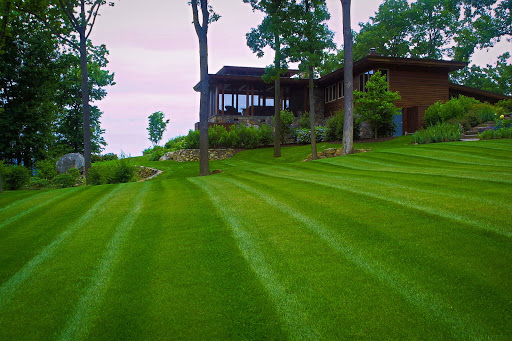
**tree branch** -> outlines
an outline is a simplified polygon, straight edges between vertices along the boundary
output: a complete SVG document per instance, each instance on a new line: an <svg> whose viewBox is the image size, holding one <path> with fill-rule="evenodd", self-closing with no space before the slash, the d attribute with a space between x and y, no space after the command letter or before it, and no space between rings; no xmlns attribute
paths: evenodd
<svg viewBox="0 0 512 341"><path fill-rule="evenodd" d="M202 23L202 29L206 32L207 32L209 23L209 19L208 2L207 0L200 0L201 4L202 17L203 22Z"/></svg>
<svg viewBox="0 0 512 341"><path fill-rule="evenodd" d="M101 3L100 5L98 1L97 3L98 5L93 16L93 19L91 24L89 28L89 32L86 35L86 39L88 39L91 33L96 21ZM91 15L93 13L94 5L92 9L91 7L91 12L88 19L87 18L87 23L91 22L90 21Z"/></svg>
<svg viewBox="0 0 512 341"><path fill-rule="evenodd" d="M202 28L199 22L198 15L197 4L197 0L192 0L191 3L193 14L193 21L196 32L199 36L200 32L201 34Z"/></svg>
<svg viewBox="0 0 512 341"><path fill-rule="evenodd" d="M78 21L73 14L69 9L67 5L63 0L59 0L60 7L65 14L70 23L74 28L76 30L78 30L79 25Z"/></svg>
<svg viewBox="0 0 512 341"><path fill-rule="evenodd" d="M62 33L56 32L58 31L54 27L49 24L47 20L34 12L30 11L31 10L16 5L16 8L21 11L33 16L49 30L50 30L53 35L57 38L60 39L72 47L72 48L77 49L79 48L77 44L63 35Z"/></svg>

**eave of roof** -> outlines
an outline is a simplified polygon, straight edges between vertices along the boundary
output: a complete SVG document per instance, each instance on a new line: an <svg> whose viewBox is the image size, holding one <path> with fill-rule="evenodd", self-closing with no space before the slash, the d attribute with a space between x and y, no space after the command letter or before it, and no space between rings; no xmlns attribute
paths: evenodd
<svg viewBox="0 0 512 341"><path fill-rule="evenodd" d="M467 66L468 62L426 59L412 58L392 57L373 55L369 55L353 63L354 74L358 73L360 69L363 69L374 64L400 65L407 66L412 66L428 68L433 68L446 69L450 72L461 69ZM344 68L340 68L318 79L319 84L327 82L336 77L343 76Z"/></svg>
<svg viewBox="0 0 512 341"><path fill-rule="evenodd" d="M450 91L452 89L460 91L488 97L500 100L505 100L512 99L512 96L503 95L497 93L470 87L453 83L450 83L449 86Z"/></svg>
<svg viewBox="0 0 512 341"><path fill-rule="evenodd" d="M210 74L209 77L211 83L222 83L220 82L226 83L230 82L231 83L263 83L263 80L261 76L250 76L230 75L226 75ZM308 84L308 80L306 79L293 78L285 77L281 77L280 80L282 85L299 85L303 86ZM200 83L197 83L194 87L195 92L200 92L199 87Z"/></svg>

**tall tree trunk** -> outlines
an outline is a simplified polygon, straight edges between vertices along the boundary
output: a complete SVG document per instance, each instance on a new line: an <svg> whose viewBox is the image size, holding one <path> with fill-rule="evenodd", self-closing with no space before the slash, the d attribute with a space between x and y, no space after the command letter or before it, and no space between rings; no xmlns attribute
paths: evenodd
<svg viewBox="0 0 512 341"><path fill-rule="evenodd" d="M351 29L351 17L350 12L351 0L341 0L343 11L343 23L344 45L344 84L345 88L344 105L344 116L343 139L343 147L342 154L344 155L353 153L353 122L354 118L353 105L353 41Z"/></svg>
<svg viewBox="0 0 512 341"><path fill-rule="evenodd" d="M312 161L317 159L316 132L315 129L315 120L316 116L314 94L314 67L310 65L309 70L309 91L310 113L310 117L311 137L312 157Z"/></svg>
<svg viewBox="0 0 512 341"><path fill-rule="evenodd" d="M201 84L200 89L201 89L200 106L200 120L199 124L200 136L200 176L210 175L208 149L209 149L208 132L208 122L209 100L209 87L208 64L208 55L207 32L203 29L199 36L200 62L200 80Z"/></svg>
<svg viewBox="0 0 512 341"><path fill-rule="evenodd" d="M1 172L0 174L0 193L4 192L3 191L2 181Z"/></svg>
<svg viewBox="0 0 512 341"><path fill-rule="evenodd" d="M280 129L281 123L281 119L280 115L281 109L281 98L280 75L281 58L280 43L280 39L279 34L275 34L275 58L274 63L277 74L275 81L274 116L274 157L281 157L281 133Z"/></svg>
<svg viewBox="0 0 512 341"><path fill-rule="evenodd" d="M85 35L86 27L81 25L79 33L80 37L80 44L79 48L80 56L81 78L83 119L84 152L85 166L85 171L86 183L89 184L88 172L91 164L91 139L90 118L89 95L88 75L87 60L87 40Z"/></svg>

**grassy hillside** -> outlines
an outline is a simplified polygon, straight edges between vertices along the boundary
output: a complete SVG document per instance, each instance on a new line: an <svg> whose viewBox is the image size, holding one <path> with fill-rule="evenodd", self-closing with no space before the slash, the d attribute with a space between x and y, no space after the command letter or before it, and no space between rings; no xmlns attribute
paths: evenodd
<svg viewBox="0 0 512 341"><path fill-rule="evenodd" d="M0 196L0 340L58 339L63 340L98 339L448 339L508 339L512 333L512 142L503 140L412 146L406 137L379 144L360 144L357 148L371 148L372 152L302 163L309 152L309 146L283 148L283 158L274 160L271 149L245 150L229 160L212 162L210 167L224 172L208 177L197 177L198 163L149 162L142 157L131 161L165 170L163 174L148 182L43 191L3 192Z"/></svg>

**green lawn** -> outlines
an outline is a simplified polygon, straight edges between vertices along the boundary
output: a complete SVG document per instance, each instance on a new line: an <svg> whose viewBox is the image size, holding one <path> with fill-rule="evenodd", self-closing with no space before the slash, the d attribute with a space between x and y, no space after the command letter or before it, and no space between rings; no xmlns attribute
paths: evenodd
<svg viewBox="0 0 512 341"><path fill-rule="evenodd" d="M482 339L505 340L512 338L512 140L497 140L412 146L408 138L398 138L388 142L356 145L372 152L302 163L310 151L309 146L283 148L283 158L273 160L271 148L245 151L228 160L212 162L210 167L224 172L208 177L197 177L198 163L148 162L144 157L132 159L135 164L154 166L165 173L147 182L45 191L3 192L0 196L0 340L163 339L408 339ZM333 147L325 142L320 148Z"/></svg>

